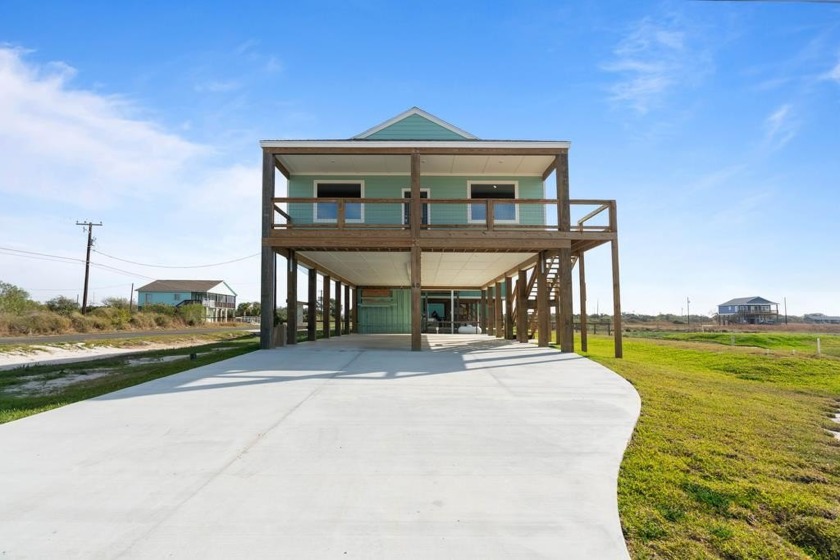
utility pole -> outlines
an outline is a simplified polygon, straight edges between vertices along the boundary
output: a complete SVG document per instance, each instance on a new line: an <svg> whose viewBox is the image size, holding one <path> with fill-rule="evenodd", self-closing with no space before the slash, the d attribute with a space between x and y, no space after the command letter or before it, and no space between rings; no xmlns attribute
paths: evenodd
<svg viewBox="0 0 840 560"><path fill-rule="evenodd" d="M686 297L686 307L687 323L687 327L689 331L690 329L690 301L689 297Z"/></svg>
<svg viewBox="0 0 840 560"><path fill-rule="evenodd" d="M786 301L786 297L784 297L784 307L785 323L787 326L788 322L787 308Z"/></svg>
<svg viewBox="0 0 840 560"><path fill-rule="evenodd" d="M86 264L84 282L84 286L82 306L82 315L86 314L88 293L89 279L90 255L94 240L92 236L92 228L95 226L103 226L101 222L97 223L89 222L78 222L77 220L76 225L80 225L87 229L88 235L86 257Z"/></svg>

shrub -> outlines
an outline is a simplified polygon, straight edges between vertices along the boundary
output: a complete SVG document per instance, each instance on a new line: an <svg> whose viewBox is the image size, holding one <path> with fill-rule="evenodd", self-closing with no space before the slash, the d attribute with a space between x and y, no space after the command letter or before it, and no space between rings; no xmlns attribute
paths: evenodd
<svg viewBox="0 0 840 560"><path fill-rule="evenodd" d="M63 296L58 296L53 298L45 303L47 309L62 315L69 316L73 313L79 311L79 304L73 299Z"/></svg>
<svg viewBox="0 0 840 560"><path fill-rule="evenodd" d="M131 316L130 321L131 326L136 328L143 329L151 329L156 327L155 318L156 314L150 313L136 313Z"/></svg>
<svg viewBox="0 0 840 560"><path fill-rule="evenodd" d="M69 317L71 324L73 330L81 333L86 333L93 329L93 323L92 319L84 315L79 312L74 312Z"/></svg>
<svg viewBox="0 0 840 560"><path fill-rule="evenodd" d="M192 326L204 323L206 314L204 306L200 304L194 303L180 306L176 309L178 314L186 324Z"/></svg>
<svg viewBox="0 0 840 560"><path fill-rule="evenodd" d="M70 326L71 322L68 318L49 311L36 311L25 314L13 316L9 318L7 327L10 334L15 335L46 334L51 334L65 332Z"/></svg>
<svg viewBox="0 0 840 560"><path fill-rule="evenodd" d="M39 304L31 300L28 292L17 286L4 282L0 281L0 312L19 315L31 310L37 309Z"/></svg>
<svg viewBox="0 0 840 560"><path fill-rule="evenodd" d="M170 316L174 316L176 313L176 308L172 306L161 304L150 304L142 306L141 311L148 313L155 313Z"/></svg>
<svg viewBox="0 0 840 560"><path fill-rule="evenodd" d="M123 308L107 307L100 307L91 312L91 317L104 319L108 324L103 328L124 329L128 327L131 318L130 313L127 307Z"/></svg>
<svg viewBox="0 0 840 560"><path fill-rule="evenodd" d="M124 298L116 297L110 297L102 300L103 307L108 307L112 308L130 310L131 305L128 299Z"/></svg>

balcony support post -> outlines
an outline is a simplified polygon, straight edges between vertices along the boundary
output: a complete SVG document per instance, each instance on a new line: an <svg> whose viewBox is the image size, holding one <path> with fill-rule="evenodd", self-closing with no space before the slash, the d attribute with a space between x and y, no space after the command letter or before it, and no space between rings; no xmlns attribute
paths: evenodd
<svg viewBox="0 0 840 560"><path fill-rule="evenodd" d="M527 270L518 270L518 280L516 288L517 308L516 320L517 340L521 343L527 343L529 339L528 334L528 304L527 281Z"/></svg>
<svg viewBox="0 0 840 560"><path fill-rule="evenodd" d="M308 271L308 299L307 322L307 337L308 341L317 341L317 270L311 267Z"/></svg>
<svg viewBox="0 0 840 560"><path fill-rule="evenodd" d="M297 344L297 332L298 328L297 319L297 269L298 271L296 252L291 250L287 253L287 295L286 300L287 312L287 344Z"/></svg>
<svg viewBox="0 0 840 560"><path fill-rule="evenodd" d="M487 290L486 288L481 290L481 297L480 302L479 313L480 327L483 334L488 334L488 318Z"/></svg>
<svg viewBox="0 0 840 560"><path fill-rule="evenodd" d="M411 250L410 276L411 292L411 351L420 351L422 347L422 332L421 270L422 254L419 244L419 236L422 214L420 202L421 190L421 163L419 151L412 151L410 158L411 192L409 207L409 225L412 243Z"/></svg>
<svg viewBox="0 0 840 560"><path fill-rule="evenodd" d="M335 298L336 302L335 309L335 332L336 336L341 336L342 332L342 286L341 281L337 279L335 282Z"/></svg>
<svg viewBox="0 0 840 560"><path fill-rule="evenodd" d="M550 316L549 293L547 282L547 273L546 252L541 250L535 271L537 287L537 314L538 346L543 347L548 347L550 340Z"/></svg>
<svg viewBox="0 0 840 560"><path fill-rule="evenodd" d="M350 292L350 287L347 283L344 286L344 331L347 335L351 333L350 328L350 307L351 303Z"/></svg>
<svg viewBox="0 0 840 560"><path fill-rule="evenodd" d="M330 275L325 275L323 278L322 312L323 332L323 337L329 339L331 335L330 329L331 325L331 287L332 281Z"/></svg>
<svg viewBox="0 0 840 560"><path fill-rule="evenodd" d="M502 282L496 282L494 290L494 333L496 338L504 338L503 304L502 303Z"/></svg>
<svg viewBox="0 0 840 560"><path fill-rule="evenodd" d="M513 292L513 285L512 278L506 276L505 281L505 312L504 327L505 339L510 340L514 339L513 310L514 299Z"/></svg>
<svg viewBox="0 0 840 560"><path fill-rule="evenodd" d="M487 328L486 333L489 335L495 335L495 286L489 286L487 290Z"/></svg>
<svg viewBox="0 0 840 560"><path fill-rule="evenodd" d="M610 241L611 248L612 266L613 294L613 318L614 340L614 354L616 358L623 358L622 325L620 291L619 264L618 242L616 205L616 201L611 201L609 218L610 228L614 238Z"/></svg>
<svg viewBox="0 0 840 560"><path fill-rule="evenodd" d="M579 280L580 314L580 327L581 333L580 337L581 343L581 351L588 352L587 314L586 299L585 262L584 253L582 250L578 256Z"/></svg>
<svg viewBox="0 0 840 560"><path fill-rule="evenodd" d="M410 267L411 283L411 351L419 351L422 349L422 330L421 274L422 253L419 246L414 245L411 250L411 263ZM412 221L416 213L412 212Z"/></svg>
<svg viewBox="0 0 840 560"><path fill-rule="evenodd" d="M267 349L273 347L273 342L275 295L275 254L273 248L265 244L273 227L273 199L275 195L275 176L274 155L263 151L262 182L262 219L261 230L263 242L261 250L261 313L260 336L260 348Z"/></svg>
<svg viewBox="0 0 840 560"><path fill-rule="evenodd" d="M557 327L557 339L555 343L559 344L562 352L574 352L572 273L572 257L570 248L560 248L558 252L558 285L557 296L558 300ZM562 232L571 232L570 215L569 183L568 152L562 152L556 155L555 164L555 172L557 197L558 229Z"/></svg>

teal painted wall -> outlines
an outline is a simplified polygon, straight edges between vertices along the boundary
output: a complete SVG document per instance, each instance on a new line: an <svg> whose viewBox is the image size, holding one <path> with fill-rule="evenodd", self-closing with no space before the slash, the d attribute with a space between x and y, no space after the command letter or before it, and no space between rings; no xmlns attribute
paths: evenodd
<svg viewBox="0 0 840 560"><path fill-rule="evenodd" d="M363 334L383 333L406 334L411 332L411 289L397 289L392 290L392 299L390 305L383 305L379 304L372 306L363 304L360 299L357 299L358 310L359 332ZM355 291L360 295L364 288Z"/></svg>
<svg viewBox="0 0 840 560"><path fill-rule="evenodd" d="M431 121L420 115L415 114L407 117L367 137L368 139L385 140L463 140L466 138Z"/></svg>
<svg viewBox="0 0 840 560"><path fill-rule="evenodd" d="M191 299L192 292L182 292L178 293L172 292L138 292L138 305L142 306L147 305L160 304L173 306L177 305L182 301Z"/></svg>
<svg viewBox="0 0 840 560"><path fill-rule="evenodd" d="M518 197L524 199L543 199L543 184L540 178L531 176L521 177L429 176L421 177L421 187L429 190L429 198L456 199L468 198L468 185L470 181L486 183L518 181ZM289 197L314 198L314 185L316 180L325 181L364 181L364 198L401 198L403 188L410 188L410 176L403 176L293 176L289 182ZM364 222L368 224L402 224L403 208L401 204L366 204L364 208ZM430 224L467 224L468 210L467 205L430 205ZM544 209L542 205L522 205L519 209L519 223L536 225L545 223ZM290 204L290 213L295 223L310 224L314 222L313 204Z"/></svg>

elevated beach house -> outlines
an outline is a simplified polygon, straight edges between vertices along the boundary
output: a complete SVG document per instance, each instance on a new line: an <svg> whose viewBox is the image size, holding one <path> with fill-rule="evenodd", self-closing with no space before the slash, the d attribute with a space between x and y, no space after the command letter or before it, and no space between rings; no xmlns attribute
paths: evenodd
<svg viewBox="0 0 840 560"><path fill-rule="evenodd" d="M221 280L156 280L137 289L138 295L138 308L156 304L177 307L189 304L201 304L205 311L205 320L210 322L225 321L233 318L236 306L236 294L227 283Z"/></svg>
<svg viewBox="0 0 840 560"><path fill-rule="evenodd" d="M778 303L770 301L762 297L756 296L731 299L724 303L718 305L718 316L720 324L729 324L733 323L748 324L772 324L778 322Z"/></svg>
<svg viewBox="0 0 840 560"><path fill-rule="evenodd" d="M411 350L421 350L423 332L481 332L489 336L527 341L532 335L545 347L554 335L563 352L573 352L573 267L577 266L582 320L586 319L584 254L592 248L611 243L616 355L621 356L620 306L616 206L613 200L570 200L567 141L483 140L420 109L413 108L348 140L262 140L263 156L262 213L262 348L272 347L276 328L287 328L288 341L293 344L305 319L308 339L345 333L411 333ZM286 274L285 306L294 308L302 298L307 305L306 319L290 314L286 326L274 326L276 274ZM308 287L298 290L298 267L308 268ZM319 300L333 309L316 317ZM288 196L278 196L278 183L285 179Z"/></svg>

